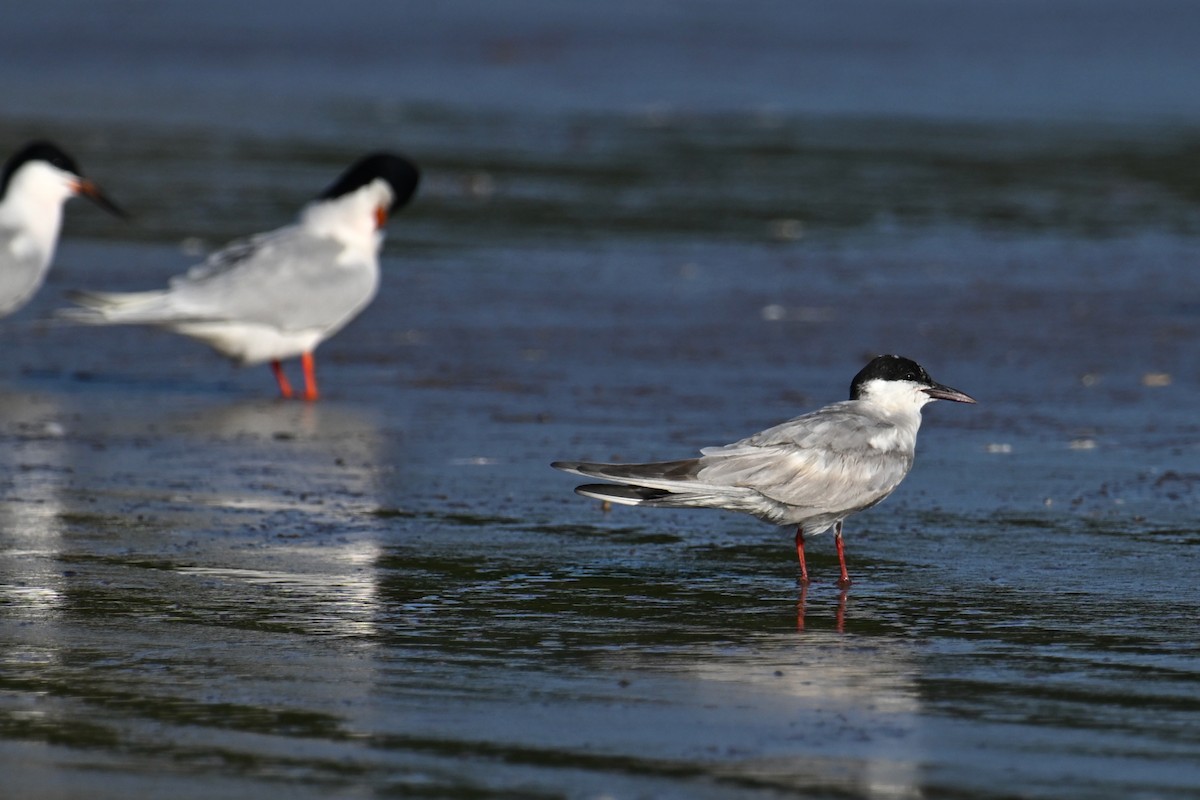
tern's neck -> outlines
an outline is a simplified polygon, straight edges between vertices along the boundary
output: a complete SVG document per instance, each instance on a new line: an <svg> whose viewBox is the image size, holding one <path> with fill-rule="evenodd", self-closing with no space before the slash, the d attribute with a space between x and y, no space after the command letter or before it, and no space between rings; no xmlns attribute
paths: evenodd
<svg viewBox="0 0 1200 800"><path fill-rule="evenodd" d="M911 453L915 447L917 435L921 422L920 404L913 402L910 398L907 402L885 396L883 397L867 397L850 403L857 403L860 413L876 422L879 426L870 435L869 444L879 450Z"/></svg>
<svg viewBox="0 0 1200 800"><path fill-rule="evenodd" d="M905 381L874 381L867 386L861 401L869 413L886 420L898 430L902 430L914 438L921 422L921 409L930 399L917 384Z"/></svg>
<svg viewBox="0 0 1200 800"><path fill-rule="evenodd" d="M337 198L313 202L305 208L301 215L301 224L316 235L331 237L341 242L350 250L377 253L384 236L378 226L377 209L382 206L386 208L389 198L383 195L384 190L376 182Z"/></svg>

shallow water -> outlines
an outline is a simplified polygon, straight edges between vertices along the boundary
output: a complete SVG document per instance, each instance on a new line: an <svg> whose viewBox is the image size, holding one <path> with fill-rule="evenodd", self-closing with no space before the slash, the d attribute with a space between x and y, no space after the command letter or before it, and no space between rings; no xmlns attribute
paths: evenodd
<svg viewBox="0 0 1200 800"><path fill-rule="evenodd" d="M363 31L311 7L229 23L176 8L131 6L105 48L93 40L114 18L63 1L23 20L65 59L11 41L3 141L53 134L138 218L124 227L76 200L50 283L29 308L2 323L8 357L0 365L0 754L5 796L783 797L1192 797L1200 786L1200 592L1193 563L1200 540L1200 384L1195 110L1178 68L1189 7L1079 6L982 6L962 17L931 1L907 15L851 17L783 3L736 15L722 4L546 6L351 4L381 24ZM383 144L409 152L427 172L417 203L392 219L379 300L318 353L323 399L315 406L276 401L267 369L234 370L197 344L138 329L79 330L50 320L67 288L150 289L229 238L280 225L358 153ZM733 439L845 395L849 379L872 352L904 352L981 403L928 407L915 470L891 499L846 523L852 590L839 593L830 538L809 547L814 586L799 591L789 533L731 514L601 508L572 494L573 478L548 469L553 458L670 458ZM1088 82L1100 51L1110 92ZM892 92L856 92L887 74Z"/></svg>

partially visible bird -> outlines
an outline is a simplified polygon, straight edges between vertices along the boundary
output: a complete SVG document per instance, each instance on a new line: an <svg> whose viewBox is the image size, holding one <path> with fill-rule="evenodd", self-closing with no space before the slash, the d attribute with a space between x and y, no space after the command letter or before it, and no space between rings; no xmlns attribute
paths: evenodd
<svg viewBox="0 0 1200 800"><path fill-rule="evenodd" d="M93 324L138 324L156 326L202 341L242 366L269 362L283 397L290 398L294 393L283 371L280 360L301 356L307 401L318 399L313 350L358 315L373 300L379 284L379 255L387 216L410 201L419 184L419 171L406 157L380 152L358 160L301 212L295 224L232 243L189 271L171 280L167 289L132 293L76 292L70 298L83 307L60 312L66 319Z"/></svg>
<svg viewBox="0 0 1200 800"><path fill-rule="evenodd" d="M729 445L700 449L701 457L657 463L614 464L562 461L551 464L558 469L615 483L580 485L575 492L617 504L671 508L715 508L746 513L778 525L796 525L795 542L803 584L808 582L803 539L833 527L840 568L839 586L850 586L842 538L842 523L845 517L878 504L894 491L912 466L922 406L937 399L974 404L970 396L932 380L925 369L910 359L890 354L874 358L852 379L849 401L834 403Z"/></svg>
<svg viewBox="0 0 1200 800"><path fill-rule="evenodd" d="M101 190L97 184L85 178L74 159L49 141L34 141L27 144L8 159L0 176L0 317L10 315L28 303L43 283L51 265L61 226L64 202L75 195L85 195L101 207L120 217L126 216Z"/></svg>

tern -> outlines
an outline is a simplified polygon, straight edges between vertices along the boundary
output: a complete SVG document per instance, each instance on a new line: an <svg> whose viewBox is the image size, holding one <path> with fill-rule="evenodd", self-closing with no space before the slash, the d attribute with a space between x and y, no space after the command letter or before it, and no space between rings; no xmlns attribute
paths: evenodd
<svg viewBox="0 0 1200 800"><path fill-rule="evenodd" d="M295 395L282 369L281 360L301 357L307 401L318 399L313 350L358 315L374 299L379 283L379 254L383 240L383 227L392 211L405 205L416 192L420 177L417 167L403 156L377 152L358 160L301 212L295 224L232 243L189 271L171 280L166 290L127 293L75 292L70 298L81 307L64 310L61 317L90 324L137 324L155 326L199 340L240 365L269 363L284 398Z"/></svg>
<svg viewBox="0 0 1200 800"><path fill-rule="evenodd" d="M809 583L804 551L805 535L816 535L833 527L840 568L839 587L850 586L842 538L842 523L847 516L879 504L897 488L912 466L922 407L933 400L976 403L968 394L933 381L925 369L911 359L885 354L870 361L852 380L849 401L836 402L725 446L701 448L699 457L656 463L612 464L567 461L553 462L553 468L614 483L580 485L576 493L618 504L666 508L714 508L746 513L778 525L796 526L795 543L803 585Z"/></svg>
<svg viewBox="0 0 1200 800"><path fill-rule="evenodd" d="M43 283L51 265L62 222L63 205L70 198L79 194L89 198L99 206L119 217L126 216L102 191L96 183L85 178L74 159L54 144L46 141L35 141L29 143L9 158L0 177L0 317L10 315L28 303Z"/></svg>

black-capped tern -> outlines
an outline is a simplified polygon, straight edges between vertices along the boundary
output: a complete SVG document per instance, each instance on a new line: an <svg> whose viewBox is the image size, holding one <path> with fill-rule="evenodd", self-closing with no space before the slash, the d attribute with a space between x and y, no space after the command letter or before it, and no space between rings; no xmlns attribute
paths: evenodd
<svg viewBox="0 0 1200 800"><path fill-rule="evenodd" d="M891 354L874 358L853 378L848 401L836 402L726 446L701 448L701 457L654 463L614 464L562 461L551 464L557 469L614 483L580 485L575 492L617 504L669 508L715 508L746 513L778 525L796 525L795 542L803 584L809 582L804 553L804 538L834 527L842 588L852 583L846 568L842 532L844 518L880 503L896 489L913 464L922 406L937 399L974 404L973 397L934 381L915 361Z"/></svg>
<svg viewBox="0 0 1200 800"><path fill-rule="evenodd" d="M102 191L96 183L84 177L75 160L57 146L47 141L34 141L25 145L7 161L0 176L0 317L12 314L28 303L43 283L52 263L62 221L63 206L68 199L77 195L88 197L102 208L120 217L126 216Z"/></svg>
<svg viewBox="0 0 1200 800"><path fill-rule="evenodd" d="M66 309L61 316L80 322L95 324L139 324L155 326L198 339L242 366L269 362L283 397L294 396L281 365L281 360L301 356L305 381L304 400L318 399L313 352L317 345L341 329L370 303L378 289L382 229L390 213L408 203L419 184L419 171L406 157L378 152L358 160L325 191L303 209L295 224L230 244L188 272L171 280L166 290L126 293L76 292L70 298L83 308Z"/></svg>

